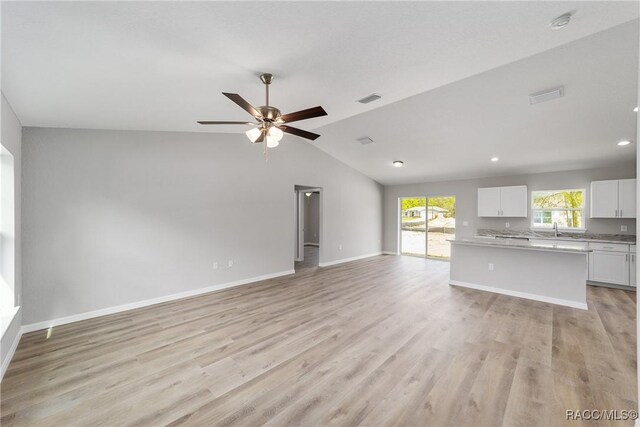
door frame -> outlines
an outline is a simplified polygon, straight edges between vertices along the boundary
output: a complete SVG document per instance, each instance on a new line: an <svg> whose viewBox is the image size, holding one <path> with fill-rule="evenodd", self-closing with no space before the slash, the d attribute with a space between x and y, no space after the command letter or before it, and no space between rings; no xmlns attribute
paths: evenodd
<svg viewBox="0 0 640 427"><path fill-rule="evenodd" d="M304 260L304 220L305 216L304 205L306 192L315 192L319 193L319 201L318 205L319 213L318 241L319 249L319 264L322 263L323 257L323 202L323 191L322 187L316 187L298 185L294 186L294 227L295 231L294 260L294 268L295 262ZM296 187L305 187L303 188L295 188Z"/></svg>

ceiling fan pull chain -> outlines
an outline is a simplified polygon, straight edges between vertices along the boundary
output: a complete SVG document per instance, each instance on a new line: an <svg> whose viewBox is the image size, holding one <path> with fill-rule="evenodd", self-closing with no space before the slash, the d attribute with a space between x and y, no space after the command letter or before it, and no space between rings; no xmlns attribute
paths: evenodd
<svg viewBox="0 0 640 427"><path fill-rule="evenodd" d="M268 151L267 146L266 137L265 137L263 142L264 152L265 163L269 162L268 161Z"/></svg>

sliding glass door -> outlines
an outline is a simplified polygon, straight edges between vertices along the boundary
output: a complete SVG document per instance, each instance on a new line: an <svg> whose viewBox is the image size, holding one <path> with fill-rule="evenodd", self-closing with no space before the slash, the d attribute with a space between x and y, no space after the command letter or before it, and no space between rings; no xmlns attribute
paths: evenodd
<svg viewBox="0 0 640 427"><path fill-rule="evenodd" d="M400 198L400 254L407 255L445 260L450 259L451 249L448 240L455 236L455 196Z"/></svg>
<svg viewBox="0 0 640 427"><path fill-rule="evenodd" d="M429 197L427 204L427 257L446 260L450 259L451 251L450 242L447 241L455 236L455 196L444 196L442 197Z"/></svg>
<svg viewBox="0 0 640 427"><path fill-rule="evenodd" d="M400 198L400 234L401 254L406 255L426 257L426 216L427 218L426 198Z"/></svg>

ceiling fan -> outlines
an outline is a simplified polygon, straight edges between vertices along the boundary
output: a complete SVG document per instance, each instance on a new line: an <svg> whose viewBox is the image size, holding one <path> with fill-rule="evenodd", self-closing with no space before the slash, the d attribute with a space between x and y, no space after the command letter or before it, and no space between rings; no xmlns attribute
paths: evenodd
<svg viewBox="0 0 640 427"><path fill-rule="evenodd" d="M245 133L253 143L261 143L266 142L267 147L272 148L277 147L283 136L283 132L312 140L316 139L321 135L287 125L289 123L327 115L326 111L320 106L282 115L279 109L269 105L269 87L273 78L272 74L265 73L260 76L261 81L264 83L266 91L266 100L265 105L255 108L239 95L234 93L222 93L228 98L250 114L258 121L256 122L234 121L197 121L202 125L257 125Z"/></svg>

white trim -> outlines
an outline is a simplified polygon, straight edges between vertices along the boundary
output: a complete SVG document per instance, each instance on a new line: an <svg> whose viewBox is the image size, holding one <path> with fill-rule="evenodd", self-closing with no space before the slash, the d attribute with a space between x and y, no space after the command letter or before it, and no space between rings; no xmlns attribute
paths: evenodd
<svg viewBox="0 0 640 427"><path fill-rule="evenodd" d="M21 338L23 332L23 328L20 328L13 342L7 355L3 361L0 370L0 384L3 377L13 357Z"/></svg>
<svg viewBox="0 0 640 427"><path fill-rule="evenodd" d="M319 263L319 267L325 267L344 263L359 260L366 258L382 255L384 253L382 252L374 252L376 253L367 254L359 256L347 258L331 261Z"/></svg>
<svg viewBox="0 0 640 427"><path fill-rule="evenodd" d="M310 242L306 242L305 241L304 246L312 246L319 247L319 243Z"/></svg>
<svg viewBox="0 0 640 427"><path fill-rule="evenodd" d="M394 251L383 251L382 254L386 255L390 255L399 256L399 253Z"/></svg>
<svg viewBox="0 0 640 427"><path fill-rule="evenodd" d="M569 300L559 299L533 294L509 290L482 285L453 280L449 280L450 285L463 287L473 289L490 292L521 298L539 301L559 305L586 310L588 310L588 307L586 303L581 303Z"/></svg>
<svg viewBox="0 0 640 427"><path fill-rule="evenodd" d="M279 277L294 274L296 270L287 270L279 272L236 281L193 290L164 296L160 297L97 310L45 321L30 324L22 326L22 333L26 333L61 325L121 312L157 304L212 292L248 284Z"/></svg>

